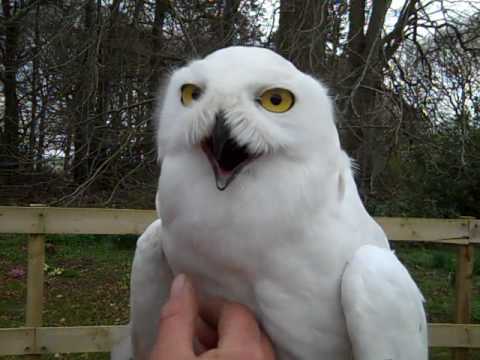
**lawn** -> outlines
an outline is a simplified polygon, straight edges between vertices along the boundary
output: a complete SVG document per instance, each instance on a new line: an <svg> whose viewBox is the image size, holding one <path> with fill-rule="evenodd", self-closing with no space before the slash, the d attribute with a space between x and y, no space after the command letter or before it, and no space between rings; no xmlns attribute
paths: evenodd
<svg viewBox="0 0 480 360"><path fill-rule="evenodd" d="M129 236L49 236L47 240L44 324L50 326L105 325L125 324L128 320L129 272L134 251L135 237ZM397 254L412 273L427 299L426 307L430 322L453 322L452 310L454 298L455 248L450 246L405 244L396 243L394 246ZM21 326L24 322L24 306L26 294L26 238L18 235L0 235L0 328ZM473 322L480 324L480 253L477 250L474 284ZM108 359L108 354L77 354L73 355L55 354L45 358ZM440 360L451 359L450 351L446 349L437 349L432 352L431 359ZM480 351L474 351L471 359L480 360Z"/></svg>
<svg viewBox="0 0 480 360"><path fill-rule="evenodd" d="M124 324L128 322L129 275L134 251L135 237L101 236L51 236L47 237L45 280L45 307L43 316L45 326L113 325ZM26 238L19 236L9 236L1 235L0 240L0 328L21 326L24 322L24 307L26 296L26 275L21 274L26 271L27 252L26 247ZM59 355L54 358L108 358L107 354Z"/></svg>

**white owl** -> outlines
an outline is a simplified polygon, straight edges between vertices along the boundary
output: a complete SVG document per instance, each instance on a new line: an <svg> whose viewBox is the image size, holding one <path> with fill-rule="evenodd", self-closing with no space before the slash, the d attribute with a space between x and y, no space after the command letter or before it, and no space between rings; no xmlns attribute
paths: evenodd
<svg viewBox="0 0 480 360"><path fill-rule="evenodd" d="M274 344L278 359L319 360L427 360L427 329L422 296L409 274L393 254L382 230L364 209L353 178L349 159L341 148L333 116L332 103L324 86L312 77L301 72L292 64L270 50L251 47L231 47L217 51L174 72L168 80L156 118L158 122L158 154L163 166L159 182L157 208L161 219L153 223L139 239L132 271L131 298L131 335L135 359L145 359L152 348L161 306L165 302L173 273L186 273L191 277L198 291L209 296L219 296L245 304L253 310Z"/></svg>

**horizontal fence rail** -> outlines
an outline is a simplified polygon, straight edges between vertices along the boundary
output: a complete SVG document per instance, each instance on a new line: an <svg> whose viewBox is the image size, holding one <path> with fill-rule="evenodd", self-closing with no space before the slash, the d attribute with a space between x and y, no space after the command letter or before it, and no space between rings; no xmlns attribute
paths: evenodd
<svg viewBox="0 0 480 360"><path fill-rule="evenodd" d="M128 334L128 326L82 326L78 327L28 327L0 329L0 355L23 355L57 353L109 352L111 348ZM480 343L471 341L480 337L480 325L448 324L429 324L429 331L430 347L480 348Z"/></svg>
<svg viewBox="0 0 480 360"><path fill-rule="evenodd" d="M141 234L146 227L157 218L156 211L150 210L109 209L85 208L60 208L38 207L14 207L0 206L0 233L42 234L97 234L110 235L131 234ZM390 240L397 241L405 241L447 243L462 245L473 243L480 244L480 220L468 219L437 219L415 218L396 218L376 217L376 221L381 225Z"/></svg>
<svg viewBox="0 0 480 360"><path fill-rule="evenodd" d="M7 233L38 234L101 234L105 235L136 234L141 234L146 227L157 218L156 212L151 210L106 209L88 208L59 208L37 207L4 207L0 206L0 233Z"/></svg>
<svg viewBox="0 0 480 360"><path fill-rule="evenodd" d="M128 331L127 326L42 327L42 309L43 287L43 277L37 274L43 274L45 234L91 234L106 235L141 234L146 227L157 218L156 212L151 210L29 207L0 207L0 233L10 233L29 234L28 279L27 288L26 327L0 329L0 355L33 355L54 353L107 352L125 337ZM459 249L457 256L455 324L429 324L429 347L447 347L456 349L455 359L468 359L467 349L480 349L480 325L469 324L471 311L471 295L474 245L480 244L480 220L467 218L455 219L386 218L380 216L377 221L382 227L391 241L425 242L457 245Z"/></svg>
<svg viewBox="0 0 480 360"><path fill-rule="evenodd" d="M128 333L128 326L80 326L78 327L27 327L0 329L0 355L25 355L55 353L109 352L114 345L122 340Z"/></svg>

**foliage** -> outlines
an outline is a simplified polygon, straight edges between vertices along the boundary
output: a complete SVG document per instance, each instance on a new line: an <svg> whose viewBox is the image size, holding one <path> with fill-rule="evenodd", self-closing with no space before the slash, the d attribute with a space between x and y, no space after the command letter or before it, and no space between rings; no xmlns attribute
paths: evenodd
<svg viewBox="0 0 480 360"><path fill-rule="evenodd" d="M431 217L444 218L452 218L464 216L480 217L480 159L480 128L471 129L466 137L457 127L447 124L420 142L400 149L396 157L392 157L388 164L388 172L391 178L386 178L384 184L386 197L378 200L369 209L378 215Z"/></svg>
<svg viewBox="0 0 480 360"><path fill-rule="evenodd" d="M44 271L47 275L52 277L57 276L63 275L65 269L61 267L53 267L45 263L44 266Z"/></svg>
<svg viewBox="0 0 480 360"><path fill-rule="evenodd" d="M152 208L159 170L155 157L153 109L159 83L172 69L221 47L232 45L254 45L272 48L292 61L298 68L319 78L328 85L335 101L342 144L358 165L357 180L361 194L369 209L378 214L453 217L463 215L479 216L480 206L478 202L480 105L480 43L479 10L473 1L439 2L412 0L397 2L346 0L313 1L293 0L198 0L194 1L144 0L19 1L4 0L0 14L0 98L0 204L44 203L55 206L81 206Z"/></svg>

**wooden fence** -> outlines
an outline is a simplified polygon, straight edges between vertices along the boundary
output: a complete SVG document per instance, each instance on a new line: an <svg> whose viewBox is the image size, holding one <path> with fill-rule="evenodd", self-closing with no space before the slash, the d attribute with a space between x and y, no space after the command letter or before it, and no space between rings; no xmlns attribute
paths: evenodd
<svg viewBox="0 0 480 360"><path fill-rule="evenodd" d="M0 207L0 233L14 233L29 234L28 247L28 263L26 317L25 327L0 329L0 355L36 355L53 353L107 352L127 334L127 326L42 327L43 295L45 252L45 238L47 234L140 234L156 217L155 211L139 210L90 209L75 208L21 207ZM474 245L480 244L480 220L466 218L453 220L406 218L376 218L392 241L408 241L450 244L457 245L457 255L455 324L429 324L429 347L445 347L454 348L454 360L468 360L468 349L476 348L480 350L480 325L467 324L471 321L472 282L474 259Z"/></svg>

